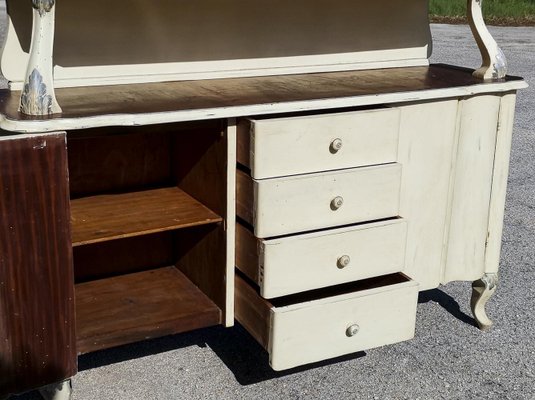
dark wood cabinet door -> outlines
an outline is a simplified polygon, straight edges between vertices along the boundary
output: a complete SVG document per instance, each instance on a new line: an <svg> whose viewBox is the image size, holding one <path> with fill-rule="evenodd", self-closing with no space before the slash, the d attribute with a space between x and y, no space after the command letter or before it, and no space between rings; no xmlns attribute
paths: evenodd
<svg viewBox="0 0 535 400"><path fill-rule="evenodd" d="M0 136L0 397L5 394L21 392L68 378L76 373L76 351L74 319L74 292L68 186L66 139L65 132L30 136Z"/></svg>

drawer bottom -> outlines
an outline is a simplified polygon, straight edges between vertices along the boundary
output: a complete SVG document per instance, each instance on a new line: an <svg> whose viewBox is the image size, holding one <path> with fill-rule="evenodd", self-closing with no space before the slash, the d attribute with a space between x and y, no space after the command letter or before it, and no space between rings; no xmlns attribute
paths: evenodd
<svg viewBox="0 0 535 400"><path fill-rule="evenodd" d="M269 353L271 367L275 370L282 370L409 339L414 336L418 288L418 284L399 273L274 299L268 301L260 297L257 290L240 276L236 276L236 289L235 310L236 318Z"/></svg>

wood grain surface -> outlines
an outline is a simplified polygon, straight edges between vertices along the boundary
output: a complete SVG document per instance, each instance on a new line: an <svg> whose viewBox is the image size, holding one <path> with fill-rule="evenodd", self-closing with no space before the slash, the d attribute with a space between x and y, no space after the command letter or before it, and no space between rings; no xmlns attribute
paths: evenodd
<svg viewBox="0 0 535 400"><path fill-rule="evenodd" d="M65 379L76 373L76 349L75 342L73 273L69 223L69 206L65 133L0 140L0 397L7 393L16 393Z"/></svg>
<svg viewBox="0 0 535 400"><path fill-rule="evenodd" d="M271 311L272 306L269 302L261 298L255 289L243 278L237 274L235 278L235 315L237 320L259 343L263 347L267 349L269 344Z"/></svg>
<svg viewBox="0 0 535 400"><path fill-rule="evenodd" d="M214 121L219 123L201 129L186 131L173 137L173 171L179 187L222 217L227 220L227 152L227 144L226 127L224 122ZM228 279L226 265L226 227L228 223L193 229L178 233L176 247L178 255L178 268L216 304L220 307L224 314L227 309L227 285Z"/></svg>
<svg viewBox="0 0 535 400"><path fill-rule="evenodd" d="M352 71L242 78L236 78L123 85L56 89L56 96L63 109L63 114L44 117L30 117L22 115L18 111L20 92L4 90L0 92L0 113L12 120L37 120L92 117L102 115L160 113L181 110L209 109L264 104L384 94L411 91L419 91L486 84L472 76L472 70L454 68L441 65ZM521 78L507 77L504 81L518 80Z"/></svg>
<svg viewBox="0 0 535 400"><path fill-rule="evenodd" d="M166 267L158 269L89 282L76 285L76 293L77 347L80 354L138 341L192 330L219 324L221 320L221 310L212 302L175 267Z"/></svg>
<svg viewBox="0 0 535 400"><path fill-rule="evenodd" d="M70 131L68 135L68 152L71 199L92 195L143 190L168 186L175 186L192 168L201 157L207 158L213 156L204 154L213 144L224 141L221 137L222 127L220 120L127 127L117 126ZM203 202L219 214L218 210ZM185 190L195 196L192 191ZM203 181L197 184L202 185Z"/></svg>
<svg viewBox="0 0 535 400"><path fill-rule="evenodd" d="M241 223L236 223L236 267L255 283L259 284L260 278L259 267L261 255L261 240L256 238L251 230L250 230Z"/></svg>
<svg viewBox="0 0 535 400"><path fill-rule="evenodd" d="M134 191L158 187L174 185L171 173L172 155L170 151L171 143L171 134L179 129L176 124L170 124L164 127L160 125L141 127L111 127L79 131L68 134L68 155L71 198L114 192Z"/></svg>
<svg viewBox="0 0 535 400"><path fill-rule="evenodd" d="M173 244L175 231L167 231L154 234L131 237L117 240L106 241L82 246L73 247L75 282L80 283L91 280L107 278L123 274L143 271L155 268L173 265L176 260L175 252Z"/></svg>
<svg viewBox="0 0 535 400"><path fill-rule="evenodd" d="M141 235L217 222L223 219L177 187L159 189L112 195L102 195L76 199L71 202L71 219L73 235L72 241L74 246L100 242L115 239Z"/></svg>

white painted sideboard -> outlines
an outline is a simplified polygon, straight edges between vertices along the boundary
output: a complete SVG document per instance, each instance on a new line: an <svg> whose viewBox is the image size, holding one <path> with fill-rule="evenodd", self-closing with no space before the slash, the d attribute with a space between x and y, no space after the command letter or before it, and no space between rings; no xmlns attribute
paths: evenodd
<svg viewBox="0 0 535 400"><path fill-rule="evenodd" d="M492 323L483 310L496 288L516 91L527 86L521 78L507 76L505 58L484 25L479 0L467 0L470 23L482 55L482 67L474 71L455 66L428 64L432 46L425 0L367 2L363 0L233 1L202 0L187 5L170 0L134 0L129 7L102 1L32 0L32 5L8 0L8 33L0 66L11 87L0 93L0 170L2 218L10 223L1 228L6 257L0 259L0 280L13 290L0 289L0 351L4 380L0 380L0 396L40 387L45 398L62 399L70 397L69 378L76 373L76 355L141 340L219 324L232 327L235 318L268 350L273 369L281 370L413 338L418 292L457 280L473 281L472 309L479 328L488 329ZM35 369L52 350L54 361ZM47 316L38 310L46 303L51 311ZM45 274L37 287L34 274ZM36 221L43 225L44 233L36 232ZM31 301L18 293L32 293Z"/></svg>

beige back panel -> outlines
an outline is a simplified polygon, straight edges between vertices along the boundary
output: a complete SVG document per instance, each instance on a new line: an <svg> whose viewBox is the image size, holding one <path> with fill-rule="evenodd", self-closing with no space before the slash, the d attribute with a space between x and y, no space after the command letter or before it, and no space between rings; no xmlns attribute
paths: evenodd
<svg viewBox="0 0 535 400"><path fill-rule="evenodd" d="M54 57L56 86L65 86L120 82L141 82L174 79L190 79L321 71L388 66L420 65L427 61L431 42L427 16L426 0L388 0L372 2L361 0L200 0L193 1L173 0L130 0L126 2L103 0L71 0L58 2L56 9L56 33ZM2 72L12 82L22 81L31 41L32 9L28 2L17 0L7 0L10 19L9 36L2 62Z"/></svg>

